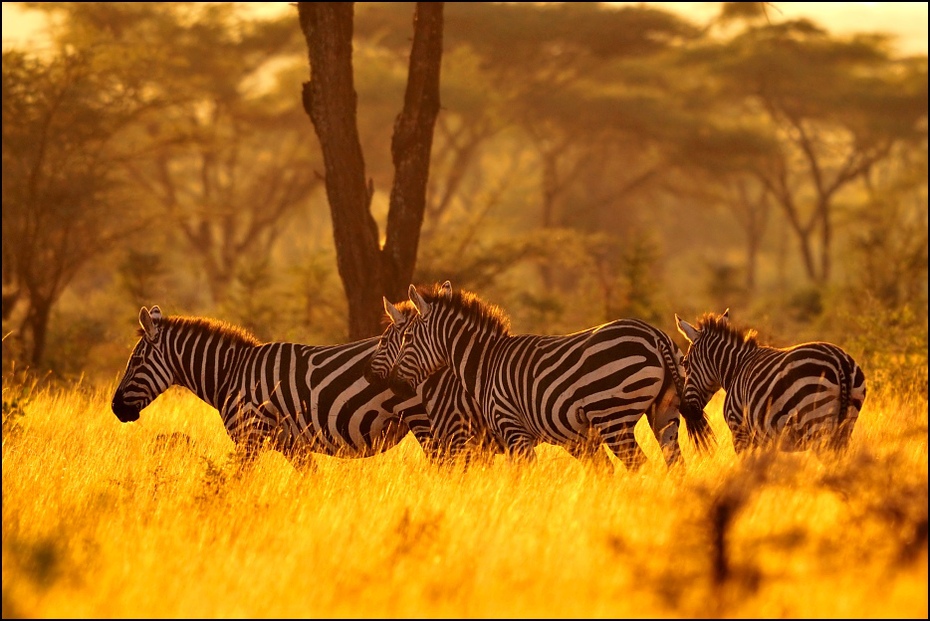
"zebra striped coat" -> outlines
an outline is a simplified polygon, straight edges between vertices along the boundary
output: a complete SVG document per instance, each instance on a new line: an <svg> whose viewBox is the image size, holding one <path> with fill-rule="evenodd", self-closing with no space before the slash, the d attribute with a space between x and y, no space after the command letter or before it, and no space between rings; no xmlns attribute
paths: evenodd
<svg viewBox="0 0 930 621"><path fill-rule="evenodd" d="M702 409L719 389L725 390L724 417L733 437L734 450L739 453L751 447L774 446L786 451L840 449L847 446L866 395L865 377L863 371L847 352L832 343L814 342L779 348L759 345L753 330L743 332L729 325L728 310L721 315L704 314L694 326L676 316L678 328L691 344L684 360L687 374L682 411Z"/></svg>
<svg viewBox="0 0 930 621"><path fill-rule="evenodd" d="M431 375L420 385L435 448L438 453L453 458L464 453L468 459L474 454L491 454L505 452L501 441L492 434L476 402L449 368L444 368ZM405 332L416 312L414 305L407 299L395 305L383 297L384 307L388 323L380 338L376 352L370 359L366 375L371 381L383 383L388 379L392 367L400 352Z"/></svg>
<svg viewBox="0 0 930 621"><path fill-rule="evenodd" d="M680 461L678 403L683 382L682 353L666 334L641 321L629 319L615 321L566 336L510 335L508 319L498 307L486 303L470 292L453 292L448 282L423 296L412 284L408 293L418 312L404 335L404 344L390 376L391 386L401 395L412 395L415 387L441 368L448 367L478 403L491 430L502 439L510 454L535 459L533 447L541 441L563 446L575 456L610 463L600 446L603 442L633 471L647 460L634 435L634 426L645 413L669 466ZM689 434L702 451L713 441L712 431L701 411L687 421Z"/></svg>
<svg viewBox="0 0 930 621"><path fill-rule="evenodd" d="M420 397L405 400L397 397L384 382L376 386L362 376L378 341L377 337L342 345L316 346L282 342L262 344L244 330L211 319L163 316L157 305L150 309L141 308L139 338L112 400L112 410L121 422L137 421L141 411L172 384L185 387L219 411L228 434L248 459L254 459L261 447L279 451L296 464L308 458L310 452L343 457L368 457L393 447L412 429L420 442L429 441L429 429Z"/></svg>

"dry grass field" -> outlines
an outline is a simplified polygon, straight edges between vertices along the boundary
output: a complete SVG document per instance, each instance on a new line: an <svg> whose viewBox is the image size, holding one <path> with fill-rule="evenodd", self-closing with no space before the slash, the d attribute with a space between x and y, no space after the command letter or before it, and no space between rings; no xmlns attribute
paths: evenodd
<svg viewBox="0 0 930 621"><path fill-rule="evenodd" d="M486 466L439 469L428 465L412 437L383 455L361 460L316 457L317 470L301 476L279 454L266 453L252 470L241 470L230 457L232 447L216 412L188 393L173 388L143 412L140 422L120 425L109 409L111 387L31 389L4 377L2 617L904 617L927 618L928 409L926 385L873 391L867 399L847 455L827 464L811 454L759 454L737 459L721 416L722 393L708 407L720 444L713 456L697 458L688 439L682 439L686 470L668 473L643 422L636 431L651 463L632 475L617 462L614 475L591 473L560 448L541 446L535 466L510 465L502 456Z"/></svg>

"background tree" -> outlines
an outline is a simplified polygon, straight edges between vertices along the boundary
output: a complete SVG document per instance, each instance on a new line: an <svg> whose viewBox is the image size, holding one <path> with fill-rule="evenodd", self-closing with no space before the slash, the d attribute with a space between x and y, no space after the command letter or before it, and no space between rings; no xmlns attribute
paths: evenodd
<svg viewBox="0 0 930 621"><path fill-rule="evenodd" d="M187 247L186 255L200 262L212 305L224 305L234 282L269 255L288 219L319 185L319 178L307 172L317 164L317 152L308 148L301 129L299 106L292 91L280 89L275 71L289 55L295 59L299 49L299 35L284 15L276 19L253 19L232 3L37 3L34 7L64 18L59 43L79 47L92 46L145 87L148 96L162 102L157 115L151 115L132 137L139 155L126 168L134 184L141 188ZM144 60L137 56L139 44L149 50Z"/></svg>
<svg viewBox="0 0 930 621"><path fill-rule="evenodd" d="M49 317L53 305L79 272L127 233L131 222L120 217L124 204L115 172L125 154L114 147L114 139L144 108L137 93L115 75L102 70L93 54L65 53L45 61L14 51L3 52L3 156L2 223L4 286L21 294L26 304L19 332L26 361L38 367L44 358Z"/></svg>
<svg viewBox="0 0 930 621"><path fill-rule="evenodd" d="M727 98L743 100L747 114L763 115L779 145L776 158L754 172L781 209L796 239L806 276L815 285L826 285L830 279L839 194L857 181L862 181L876 164L891 156L896 144L926 141L927 89L926 62L891 58L886 37L862 34L849 37L834 37L805 19L787 22L751 26L720 45L713 45L700 60L712 67Z"/></svg>
<svg viewBox="0 0 930 621"><path fill-rule="evenodd" d="M779 13L704 26L644 5L452 3L442 7L441 112L435 118L422 215L394 228L390 215L401 194L394 148L405 145L398 123L410 81L413 3L358 3L354 9L346 46L357 141L358 235L337 238L333 220L348 218L313 189L344 172L327 170L298 93L307 79L308 43L290 8L240 3L40 3L54 25L42 65L70 50L93 58L95 70L127 92L144 93L147 107L109 141L116 158L106 193L127 209L111 214L130 234L118 235L65 286L49 319L47 366L78 374L94 364L112 374L123 362L138 305L159 303L175 312L206 314L249 326L262 338L333 342L346 340L347 316L339 253L363 273L357 284L372 322L380 320L380 298L393 261L416 263L388 297L402 298L407 283L449 279L506 307L517 331L566 332L624 314L649 318L674 332L668 318L733 305L796 338L808 325L837 326L838 300L866 298L881 290L883 301L925 308L925 214L926 195L925 114L916 116L916 140L898 139L885 157L831 195L831 253L836 270L827 284L810 283L791 222L765 180L783 168L804 223L814 216L817 191L792 126L766 113L748 78L783 77L783 67L766 68L763 29L785 25ZM899 58L886 47L841 61L854 37L785 35L796 54L771 55L781 64L824 66L796 72L833 78L806 80L803 90L771 90L807 113L801 126L810 136L824 180L833 179L850 148L860 149L898 114L884 87L868 90L869 83L899 85L903 101L926 90L926 56ZM27 309L9 243L4 248L4 332L18 331ZM388 256L395 238L389 230L418 232L415 255ZM826 105L838 92L879 96L880 106ZM815 219L808 245L818 266L822 239ZM743 81L736 69L755 58L757 71ZM412 139L422 156L429 140ZM349 108L322 116L330 123ZM422 158L407 169L425 172ZM420 209L405 199L408 216Z"/></svg>

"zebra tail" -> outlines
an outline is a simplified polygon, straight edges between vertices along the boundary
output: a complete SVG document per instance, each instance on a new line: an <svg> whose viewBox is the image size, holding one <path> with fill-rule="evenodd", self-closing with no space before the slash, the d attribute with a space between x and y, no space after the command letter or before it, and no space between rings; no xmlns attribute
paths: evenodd
<svg viewBox="0 0 930 621"><path fill-rule="evenodd" d="M844 423L847 419L851 392L852 388L851 384L854 375L848 375L843 366L843 360L840 360L837 369L839 385L839 411L837 417L837 425L835 433L833 434L830 442L834 450L842 449L848 441L849 430L844 429Z"/></svg>
<svg viewBox="0 0 930 621"><path fill-rule="evenodd" d="M684 407L680 410L685 421L689 439L693 442L699 453L704 454L708 454L716 445L716 437L707 417L706 413L703 409L691 407Z"/></svg>
<svg viewBox="0 0 930 621"><path fill-rule="evenodd" d="M841 361L838 367L840 396L839 401L840 410L838 414L838 426L844 422L848 415L849 402L850 398L852 377L846 374Z"/></svg>
<svg viewBox="0 0 930 621"><path fill-rule="evenodd" d="M689 439L693 442L699 452L703 454L709 453L716 445L716 439L715 434L707 418L707 414L702 409L681 407L684 402L684 381L680 374L668 341L660 336L657 340L668 369L672 375L680 405L679 410L685 421Z"/></svg>

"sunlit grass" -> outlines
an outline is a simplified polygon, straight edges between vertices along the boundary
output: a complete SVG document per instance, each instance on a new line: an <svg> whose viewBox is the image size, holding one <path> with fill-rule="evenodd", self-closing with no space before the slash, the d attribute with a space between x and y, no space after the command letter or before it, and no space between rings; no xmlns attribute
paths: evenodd
<svg viewBox="0 0 930 621"><path fill-rule="evenodd" d="M927 617L927 405L926 386L869 395L847 456L828 464L809 454L756 455L737 460L720 414L720 394L708 408L721 445L713 456L697 459L688 440L682 441L687 471L667 474L647 426L636 428L651 463L632 475L617 462L613 476L597 475L556 447L540 446L536 465L515 467L502 458L489 465L441 470L428 465L411 436L388 453L362 460L316 457L317 471L299 475L279 454L265 454L253 470L240 470L216 412L189 394L174 389L149 406L138 423L121 425L109 410L109 389L49 389L31 394L19 416L3 429L3 616L71 617L441 617L534 616ZM16 389L4 380L5 419L8 390Z"/></svg>

